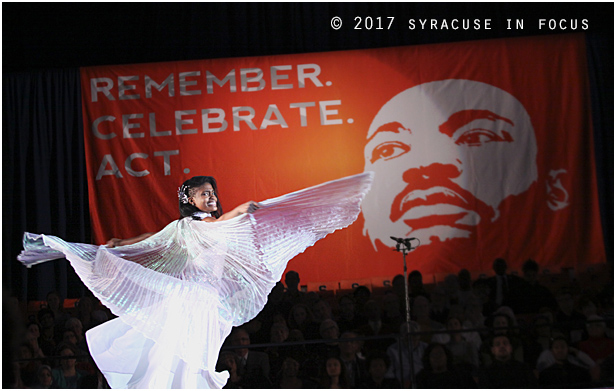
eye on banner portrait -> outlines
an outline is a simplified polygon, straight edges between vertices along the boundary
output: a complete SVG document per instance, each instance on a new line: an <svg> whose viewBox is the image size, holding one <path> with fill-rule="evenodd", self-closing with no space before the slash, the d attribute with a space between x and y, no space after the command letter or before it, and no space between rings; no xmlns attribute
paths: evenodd
<svg viewBox="0 0 616 391"><path fill-rule="evenodd" d="M218 181L220 201L226 211L248 200L259 201L363 171L373 171L376 177L357 221L347 229L332 234L290 262L289 268L300 272L301 283L388 278L402 273L402 254L395 251L395 238L416 238L420 245L407 256L410 270L419 269L424 275L490 270L495 257L503 257L514 270L530 257L546 268L572 267L605 262L597 192L584 35L550 36L319 53L81 68L83 106L90 204L94 240L101 244L113 237L129 237L158 230L179 217L177 190L182 181L197 175L213 175Z"/></svg>

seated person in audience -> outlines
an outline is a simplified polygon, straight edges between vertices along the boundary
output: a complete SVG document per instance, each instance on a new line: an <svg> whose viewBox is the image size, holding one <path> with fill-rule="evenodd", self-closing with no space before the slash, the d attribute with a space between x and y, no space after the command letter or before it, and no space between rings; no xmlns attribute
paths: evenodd
<svg viewBox="0 0 616 391"><path fill-rule="evenodd" d="M569 345L567 360L571 363L589 370L592 373L598 365L585 353ZM550 341L550 348L542 352L537 360L536 367L537 371L540 372L557 362L552 350L552 342L557 339L563 339L567 340L567 336L558 332L554 332Z"/></svg>
<svg viewBox="0 0 616 391"><path fill-rule="evenodd" d="M507 315L503 313L496 313L485 321L490 330L490 336L483 341L480 351L480 359L484 366L489 365L492 361L493 356L492 349L492 335L507 335L512 347L512 357L519 362L524 362L524 351L520 340L514 332L514 327L512 319Z"/></svg>
<svg viewBox="0 0 616 391"><path fill-rule="evenodd" d="M326 359L325 363L322 367L322 373L321 388L349 388L348 379L345 368L341 361L339 357L333 356Z"/></svg>
<svg viewBox="0 0 616 391"><path fill-rule="evenodd" d="M333 316L332 309L329 303L321 298L315 302L311 307L313 316L315 322L320 323L327 319L333 320Z"/></svg>
<svg viewBox="0 0 616 391"><path fill-rule="evenodd" d="M552 292L546 287L540 284L538 279L539 271L539 265L533 259L528 259L523 265L522 269L524 281L523 288L520 293L519 307L517 309L517 314L533 314L538 313L540 309L546 307L555 310L557 307L557 302Z"/></svg>
<svg viewBox="0 0 616 391"><path fill-rule="evenodd" d="M560 289L556 297L558 305L558 310L555 315L555 328L565 335L572 344L575 344L584 338L585 330L585 324L586 320L583 314L575 310L575 300L571 292L570 288L565 287Z"/></svg>
<svg viewBox="0 0 616 391"><path fill-rule="evenodd" d="M361 285L354 288L353 292L353 296L355 303L357 313L362 314L364 313L364 307L367 302L371 299L372 294L370 290L365 286Z"/></svg>
<svg viewBox="0 0 616 391"><path fill-rule="evenodd" d="M34 352L30 344L25 342L20 345L18 352L18 359L23 361L18 362L20 378L23 383L24 388L29 388L33 386L37 381L36 375L38 367L43 364L39 361L24 361L26 360L30 360L34 358Z"/></svg>
<svg viewBox="0 0 616 391"><path fill-rule="evenodd" d="M430 318L430 302L425 296L420 295L413 299L412 314L412 318L420 325L422 332L431 332L434 334L427 333L422 335L422 340L427 343L434 342L446 343L450 337L445 333L439 333L437 332L446 330L444 325Z"/></svg>
<svg viewBox="0 0 616 391"><path fill-rule="evenodd" d="M40 330L39 345L45 356L51 356L55 355L56 345L56 331L53 311L47 308L43 308L37 312L37 319L40 326Z"/></svg>
<svg viewBox="0 0 616 391"><path fill-rule="evenodd" d="M492 337L490 341L491 351L493 358L492 363L480 370L479 375L479 388L507 389L514 388L537 388L537 380L532 370L527 364L518 361L513 358L513 349L509 337L504 334L497 334Z"/></svg>
<svg viewBox="0 0 616 391"><path fill-rule="evenodd" d="M318 384L306 378L300 377L300 363L294 358L290 356L284 358L281 369L279 373L278 378L274 383L277 388L284 389L309 389L318 388Z"/></svg>
<svg viewBox="0 0 616 391"><path fill-rule="evenodd" d="M453 359L450 352L443 344L437 343L432 343L426 348L423 359L423 368L417 375L416 379L418 388L423 389L457 389L476 388L476 383L468 372L459 371L454 368Z"/></svg>
<svg viewBox="0 0 616 391"><path fill-rule="evenodd" d="M555 360L553 364L543 370L539 374L539 384L544 387L584 388L588 387L591 381L590 370L574 364L568 360L569 352L569 346L567 341L564 336L560 336L553 339L551 346L551 351Z"/></svg>
<svg viewBox="0 0 616 391"><path fill-rule="evenodd" d="M331 319L325 319L320 326L320 335L322 340L327 340L327 342L311 345L313 346L308 349L321 358L332 356L340 356L340 349L338 340L340 335L339 328L336 322Z"/></svg>
<svg viewBox="0 0 616 391"><path fill-rule="evenodd" d="M318 339L320 338L319 330L320 324L314 321L314 318L312 312L306 304L299 303L293 306L293 307L290 311L287 324L290 330L297 329L301 331L305 340Z"/></svg>
<svg viewBox="0 0 616 391"><path fill-rule="evenodd" d="M428 344L422 341L420 334L421 328L417 322L411 321L410 324L410 330L408 329L409 325L403 323L400 327L400 342L394 343L388 347L386 352L390 361L390 365L386 377L391 378L395 378L401 383L403 388L411 388L411 368L413 369L413 373L416 374L423 368L423 355ZM409 339L412 350L412 356L409 354ZM412 361L408 358L413 357Z"/></svg>
<svg viewBox="0 0 616 391"><path fill-rule="evenodd" d="M62 329L65 323L71 316L64 311L64 300L57 291L49 291L46 297L47 307L53 312L54 316L55 327L58 329Z"/></svg>
<svg viewBox="0 0 616 391"><path fill-rule="evenodd" d="M454 274L448 274L444 279L441 285L445 294L446 298L446 305L448 308L454 305L459 304L459 280L458 275ZM440 323L446 323L447 319L445 319Z"/></svg>
<svg viewBox="0 0 616 391"><path fill-rule="evenodd" d="M611 356L613 356L614 350L614 343L613 339L608 337L606 331L606 324L604 319L597 315L590 315L587 320L586 326L588 334L588 339L581 341L578 345L579 349L590 356L596 363L600 365L602 361Z"/></svg>
<svg viewBox="0 0 616 391"><path fill-rule="evenodd" d="M392 290L389 290L384 293L382 303L383 310L382 319L383 323L387 324L390 329L397 331L402 323L405 322L406 316L405 310L401 312L400 299Z"/></svg>
<svg viewBox="0 0 616 391"><path fill-rule="evenodd" d="M270 346L265 349L265 353L268 355L270 364L270 374L273 379L279 372L281 370L283 361L293 350L294 346L286 346ZM270 337L269 342L279 344L286 342L289 336L289 330L285 323L276 322L271 325L270 332Z"/></svg>
<svg viewBox="0 0 616 391"><path fill-rule="evenodd" d="M364 316L357 313L354 299L351 294L347 294L342 296L338 299L339 313L335 320L337 322L341 332L355 329L366 322L366 320Z"/></svg>
<svg viewBox="0 0 616 391"><path fill-rule="evenodd" d="M483 305L480 299L473 296L469 300L464 310L464 320L462 325L464 329L480 330L475 332L475 337L471 339L467 335L467 340L473 343L478 350L480 349L482 342L481 338L487 336L488 332L486 325L486 318L483 313Z"/></svg>
<svg viewBox="0 0 616 391"><path fill-rule="evenodd" d="M398 274L392 278L392 282L391 283L392 287L392 291L397 295L400 300L400 306L401 311L405 311L405 293L406 289L404 276L402 274Z"/></svg>
<svg viewBox="0 0 616 391"><path fill-rule="evenodd" d="M514 312L519 313L521 296L524 294L525 284L524 280L516 275L507 273L507 262L502 258L497 258L493 263L493 269L495 273L495 276L488 278L487 281L490 288L490 302L496 304L496 307L507 306L512 308Z"/></svg>
<svg viewBox="0 0 616 391"><path fill-rule="evenodd" d="M446 346L452 354L454 366L459 369L464 370L470 373L475 373L479 366L478 350L475 345L465 339L462 332L462 327L459 317L450 317L447 323L447 329L454 332L450 335L450 339Z"/></svg>
<svg viewBox="0 0 616 391"><path fill-rule="evenodd" d="M423 281L423 277L420 271L414 269L408 276L409 296L413 299L419 296L423 296L427 299L430 297L424 286Z"/></svg>
<svg viewBox="0 0 616 391"><path fill-rule="evenodd" d="M488 316L492 314L498 307L495 302L491 298L491 288L487 278L480 278L472 283L473 296L477 299L480 304L482 308L482 313L484 316Z"/></svg>
<svg viewBox="0 0 616 391"><path fill-rule="evenodd" d="M64 358L60 360L60 367L52 369L52 374L54 382L59 388L78 388L79 381L85 374L76 368L77 360L74 358ZM69 357L77 355L78 353L76 349L66 344L58 346L58 355L64 357Z"/></svg>
<svg viewBox="0 0 616 391"><path fill-rule="evenodd" d="M359 335L352 331L347 331L341 334L339 345L341 362L345 366L350 388L359 388L368 375L366 361L360 353L361 345L361 340L352 340L359 337Z"/></svg>
<svg viewBox="0 0 616 391"><path fill-rule="evenodd" d="M401 388L400 382L395 378L386 378L385 376L390 363L387 355L379 352L369 354L366 360L368 375L360 387L366 389L397 389Z"/></svg>
<svg viewBox="0 0 616 391"><path fill-rule="evenodd" d="M230 376L226 384L223 388L226 389L233 389L246 388L243 382L242 378L238 372L239 363L240 359L238 355L234 352L228 350L224 350L220 352L216 367L216 372L228 371Z"/></svg>
<svg viewBox="0 0 616 391"><path fill-rule="evenodd" d="M466 269L461 269L458 274L458 280L459 288L457 294L457 303L462 306L466 307L469 300L474 296L472 290L472 280L470 272Z"/></svg>
<svg viewBox="0 0 616 391"><path fill-rule="evenodd" d="M447 322L449 315L449 306L448 297L443 286L439 283L433 290L430 294L430 318L435 321L441 324L445 324Z"/></svg>
<svg viewBox="0 0 616 391"><path fill-rule="evenodd" d="M270 376L270 367L269 358L266 353L261 352L247 348L246 346L251 344L250 336L246 330L242 328L234 328L230 335L229 340L231 345L236 347L234 351L240 358L238 372L242 379L243 383L251 388L267 388L271 387Z"/></svg>
<svg viewBox="0 0 616 391"><path fill-rule="evenodd" d="M46 365L41 365L38 369L36 377L37 377L37 383L31 387L33 388L40 389L44 389L57 388L53 382L52 370L50 366Z"/></svg>
<svg viewBox="0 0 616 391"><path fill-rule="evenodd" d="M382 320L382 312L379 303L375 300L371 299L364 305L364 314L367 320L366 324L359 327L356 330L360 335L368 337L383 336L391 335L397 333L398 330L392 329L389 324L384 323ZM377 350L384 352L387 346L388 346L396 340L385 338L383 339L368 339L364 341L362 351L367 352Z"/></svg>

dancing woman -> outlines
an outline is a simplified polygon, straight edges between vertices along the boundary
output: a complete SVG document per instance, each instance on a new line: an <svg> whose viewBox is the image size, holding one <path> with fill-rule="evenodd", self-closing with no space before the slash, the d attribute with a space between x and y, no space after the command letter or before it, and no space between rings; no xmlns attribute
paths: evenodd
<svg viewBox="0 0 616 391"><path fill-rule="evenodd" d="M289 260L328 234L351 224L358 217L361 202L372 184L372 173L364 173L319 185L258 203L248 202L223 215L215 180L210 177L194 177L183 183L178 192L181 218L171 223L158 233L146 234L127 240L113 239L105 246L65 242L58 237L24 233L24 250L17 259L27 266L58 258L66 257L89 290L118 317L88 331L86 336L92 356L112 388L222 388L228 379L228 372L214 372L221 345L233 326L239 326L256 316L266 303L269 292L281 277Z"/></svg>

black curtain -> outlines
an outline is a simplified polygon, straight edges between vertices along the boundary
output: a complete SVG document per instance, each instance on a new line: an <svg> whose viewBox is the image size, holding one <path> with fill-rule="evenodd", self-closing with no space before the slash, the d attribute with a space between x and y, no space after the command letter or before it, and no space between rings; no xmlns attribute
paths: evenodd
<svg viewBox="0 0 616 391"><path fill-rule="evenodd" d="M43 300L49 291L56 290L64 297L82 297L84 287L66 260L59 260L38 265L29 271L16 260L16 256L21 250L21 241L24 232L53 234L69 241L90 243L90 229L87 184L81 112L79 69L68 69L3 75L3 289L23 300Z"/></svg>
<svg viewBox="0 0 616 391"><path fill-rule="evenodd" d="M556 33L560 31L538 30L537 19L542 18L590 19L591 25L587 40L599 193L608 261L613 262L613 44L613 4L573 3L530 4L526 3L370 3L182 3L178 4L110 3L3 3L3 284L5 291L21 300L43 300L48 291L57 290L64 297L81 297L86 291L66 260L42 264L28 270L14 259L21 249L23 231L52 234L69 241L91 242L78 66L87 66L261 55L270 55L408 45ZM493 20L490 30L455 31L451 30L409 31L409 18L489 18ZM396 21L391 29L354 30L356 17L388 18L393 15ZM507 29L506 19L524 19L524 30ZM335 15L343 19L343 29L331 29L330 21Z"/></svg>

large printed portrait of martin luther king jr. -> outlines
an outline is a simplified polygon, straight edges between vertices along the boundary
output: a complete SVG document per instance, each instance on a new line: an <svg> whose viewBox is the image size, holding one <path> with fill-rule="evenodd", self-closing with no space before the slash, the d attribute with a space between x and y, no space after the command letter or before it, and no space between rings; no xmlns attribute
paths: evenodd
<svg viewBox="0 0 616 391"><path fill-rule="evenodd" d="M362 213L365 219L364 234L368 236L376 249L379 241L387 247L396 247L392 238L418 238L422 246L470 238L480 225L493 224L501 218L499 206L508 197L524 194L538 178L537 167L537 143L531 119L523 106L515 97L501 89L485 83L469 80L449 79L424 83L402 91L381 107L370 126L364 151L365 171L375 172L374 183L362 205ZM551 185L554 190L559 190L560 197L546 201L551 209L559 209L567 206L567 192L559 186L558 176L564 172L552 171Z"/></svg>

